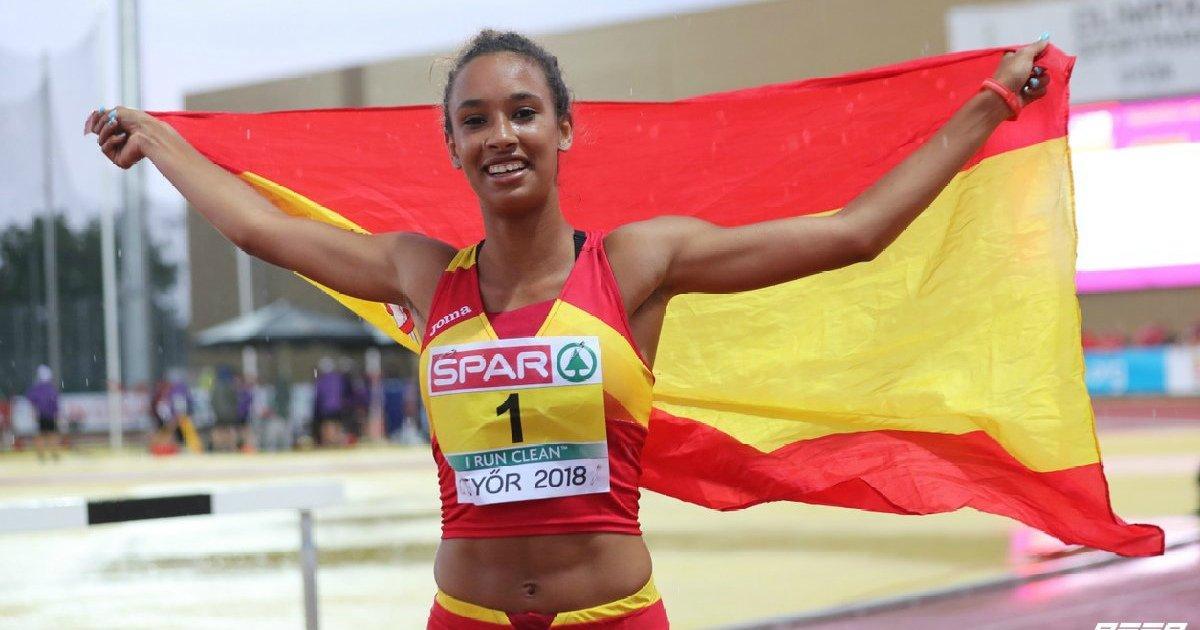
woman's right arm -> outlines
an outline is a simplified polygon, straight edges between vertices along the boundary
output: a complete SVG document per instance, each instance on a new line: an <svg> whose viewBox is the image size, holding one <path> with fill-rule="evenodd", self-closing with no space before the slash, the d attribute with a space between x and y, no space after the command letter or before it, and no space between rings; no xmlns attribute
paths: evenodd
<svg viewBox="0 0 1200 630"><path fill-rule="evenodd" d="M449 244L414 233L360 234L308 219L287 215L257 193L249 185L202 156L169 125L141 111L117 107L114 123L107 112L92 112L85 124L85 132L97 132L102 152L115 164L126 169L146 156L195 209L237 247L262 260L296 272L344 294L367 300L410 305L423 315L427 313L438 278L455 251Z"/></svg>

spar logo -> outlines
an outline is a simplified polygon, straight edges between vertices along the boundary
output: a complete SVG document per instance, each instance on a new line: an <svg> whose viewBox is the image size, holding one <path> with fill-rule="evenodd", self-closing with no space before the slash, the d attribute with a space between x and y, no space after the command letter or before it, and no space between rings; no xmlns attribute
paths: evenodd
<svg viewBox="0 0 1200 630"><path fill-rule="evenodd" d="M585 341L567 344L560 349L556 358L556 368L560 376L572 383L578 383L586 381L593 376L599 363L598 356L587 346Z"/></svg>
<svg viewBox="0 0 1200 630"><path fill-rule="evenodd" d="M551 345L541 344L467 350L454 350L433 356L430 363L431 376L430 389L432 394L466 390L473 391L490 389L553 384L554 379L551 374Z"/></svg>
<svg viewBox="0 0 1200 630"><path fill-rule="evenodd" d="M600 346L597 337L533 337L518 339L508 339L443 346L431 349L427 375L431 395L476 391L521 389L531 387L564 386L601 382Z"/></svg>

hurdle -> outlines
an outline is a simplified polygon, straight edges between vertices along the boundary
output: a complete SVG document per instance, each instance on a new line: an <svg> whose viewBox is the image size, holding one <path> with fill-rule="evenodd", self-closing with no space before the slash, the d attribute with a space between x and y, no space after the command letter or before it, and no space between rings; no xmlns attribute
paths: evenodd
<svg viewBox="0 0 1200 630"><path fill-rule="evenodd" d="M91 500L80 498L17 501L0 503L0 533L71 528L143 520L187 516L231 514L280 509L294 509L299 511L300 542L299 555L302 580L306 630L316 630L319 625L316 577L317 551L313 535L312 509L344 503L344 487L338 482L227 488L205 493L194 493L166 496L138 497Z"/></svg>

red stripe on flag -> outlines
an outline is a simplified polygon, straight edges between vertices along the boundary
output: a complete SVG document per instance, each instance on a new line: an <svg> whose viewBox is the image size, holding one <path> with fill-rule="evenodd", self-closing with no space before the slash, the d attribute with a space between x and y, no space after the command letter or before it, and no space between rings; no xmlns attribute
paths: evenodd
<svg viewBox="0 0 1200 630"><path fill-rule="evenodd" d="M563 156L560 178L562 205L569 219L579 227L604 230L662 214L693 215L727 226L832 210L841 207L911 153L972 96L1000 62L999 49L941 56L836 77L761 87L672 102L578 103L574 111L575 143ZM254 114L157 113L210 159L235 173L249 171L316 201L372 232L412 230L461 246L483 235L477 201L463 177L451 167L443 139L439 108L431 106L294 111ZM973 161L1066 135L1066 89L1074 59L1053 48L1040 61L1054 78L1047 95L1026 109L1018 123L1003 123Z"/></svg>
<svg viewBox="0 0 1200 630"><path fill-rule="evenodd" d="M1158 526L1125 523L1112 512L1101 463L1048 472L1035 472L1023 466L982 430L961 435L900 431L875 431L832 435L796 442L765 454L712 427L655 409L643 455L643 486L654 491L711 508L731 510L766 502L788 500L902 514L925 514L951 511L965 507L1013 518L1071 543L1104 549L1129 557L1162 554L1165 536Z"/></svg>

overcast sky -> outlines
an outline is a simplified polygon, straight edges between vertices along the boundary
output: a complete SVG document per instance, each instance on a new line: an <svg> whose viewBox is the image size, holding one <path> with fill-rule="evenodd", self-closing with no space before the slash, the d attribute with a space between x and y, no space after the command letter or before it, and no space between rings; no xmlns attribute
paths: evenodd
<svg viewBox="0 0 1200 630"><path fill-rule="evenodd" d="M181 107L186 92L356 64L361 62L452 48L483 26L506 27L533 33L555 32L658 15L693 12L707 8L747 3L751 0L509 0L497 3L474 0L414 1L348 0L154 0L141 2L143 106L152 109L175 109ZM115 0L0 0L0 52L35 57L45 50L69 49L83 39L98 20L107 25L104 36L111 37L110 48L115 49Z"/></svg>
<svg viewBox="0 0 1200 630"><path fill-rule="evenodd" d="M753 2L749 0L508 0L499 3L474 0L405 1L386 0L142 0L140 7L142 109L181 110L187 93L360 64L364 62L453 49L483 27L509 28L533 34L568 31L592 26ZM80 133L85 113L98 106L119 104L117 0L0 0L0 131L6 140L0 144L0 230L11 223L26 224L45 204L42 116L48 110L53 129L51 141L53 194L49 203L63 210L74 225L95 216L99 208L119 205L118 173ZM152 168L147 168L146 189L151 235L174 262L187 266L182 197ZM50 108L42 98L42 55L48 55L50 74ZM176 297L183 313L188 313L186 272L180 279Z"/></svg>
<svg viewBox="0 0 1200 630"><path fill-rule="evenodd" d="M456 47L485 25L533 33L561 32L590 26L752 2L748 0L508 0L502 3L465 0L419 2L368 0L143 0L140 4L142 109L181 110L187 93ZM80 192L63 191L59 199L98 195L100 176L85 172L98 166L95 155L71 135L88 109L119 102L118 71L117 0L0 0L0 114L25 117L38 106L35 100L41 82L40 55L50 54L54 87L55 160L66 160ZM31 191L39 190L38 176L14 172L7 163L32 160L27 150L9 144L0 150L0 166L9 169L9 177ZM155 204L178 204L177 194L155 173L151 173L147 189ZM0 128L19 127L20 122L2 120ZM81 207L96 203L72 203Z"/></svg>

